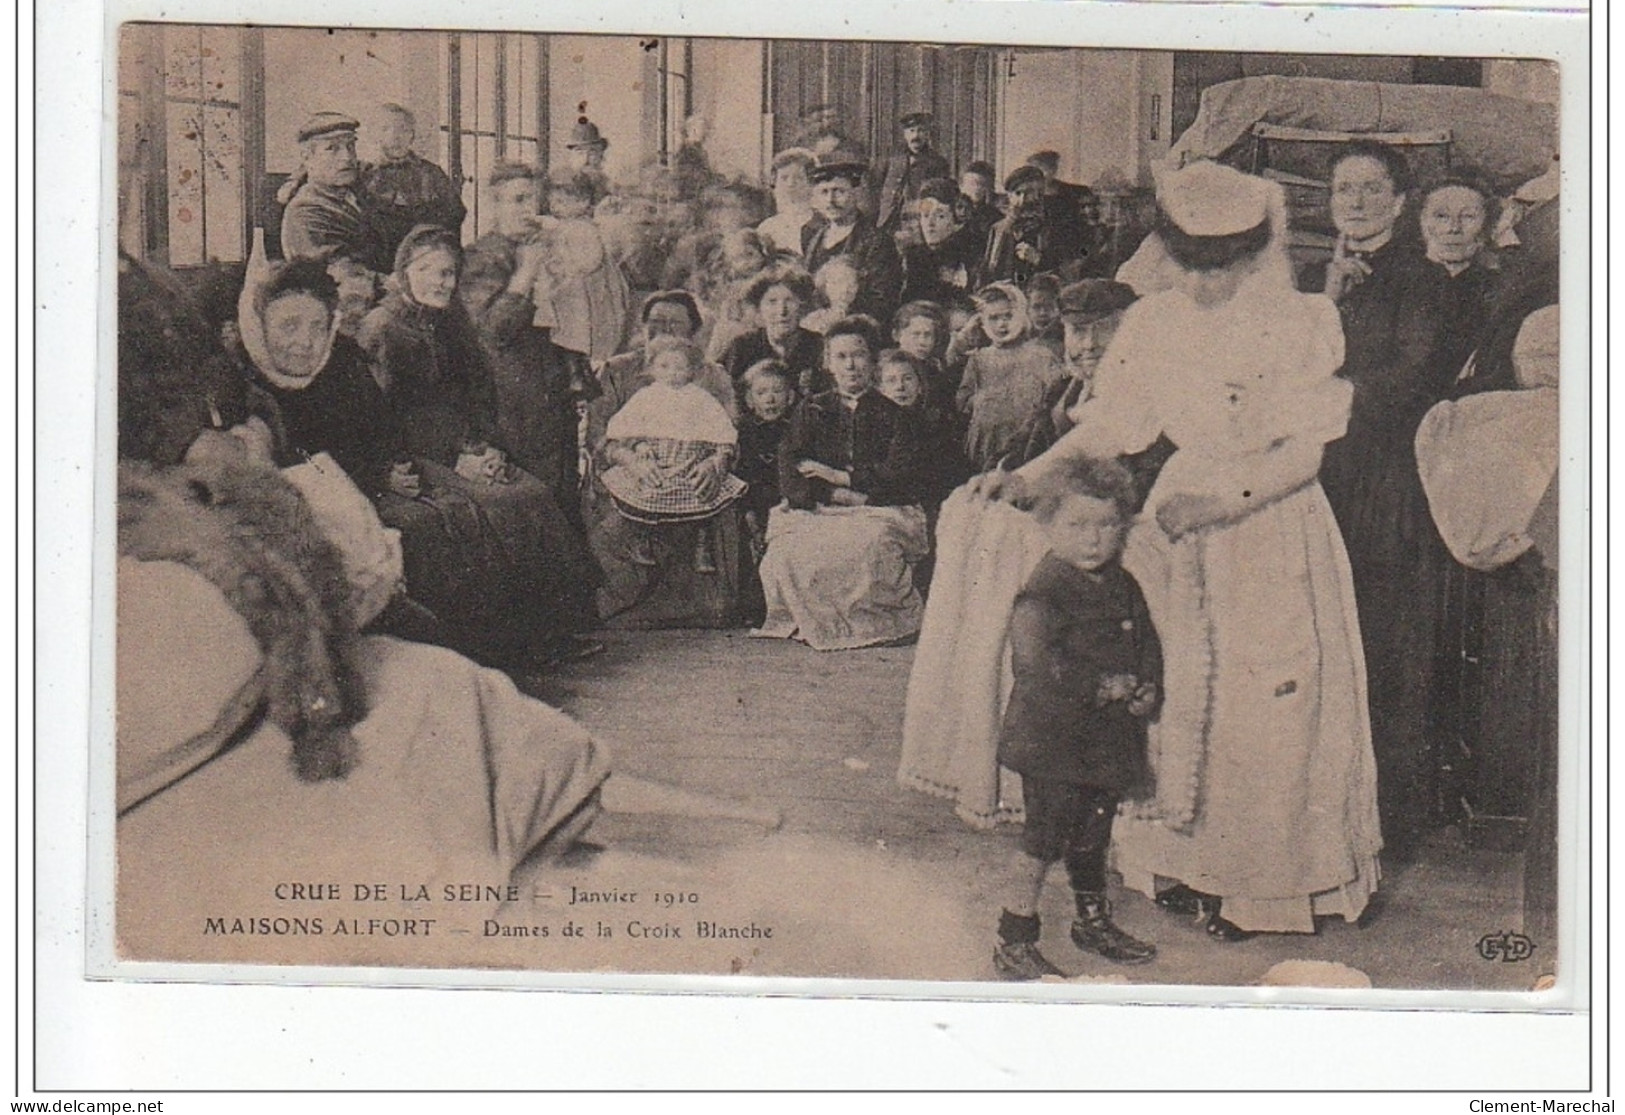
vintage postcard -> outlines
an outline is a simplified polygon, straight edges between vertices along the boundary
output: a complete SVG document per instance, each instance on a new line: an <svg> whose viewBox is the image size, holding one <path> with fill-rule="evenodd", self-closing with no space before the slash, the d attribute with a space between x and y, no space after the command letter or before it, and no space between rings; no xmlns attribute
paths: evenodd
<svg viewBox="0 0 1625 1115"><path fill-rule="evenodd" d="M1034 45L1002 41L565 33L541 17L493 29L125 21L116 27L117 273L103 284L117 340L100 373L117 379L116 564L116 729L99 739L89 971L96 976L345 980L378 967L400 982L589 987L685 987L1170 1001L1404 1002L1412 992L1511 1009L1581 1003L1589 916L1574 819L1589 795L1575 655L1583 645L1585 393L1559 378L1559 354L1586 348L1585 292L1560 281L1560 245L1587 204L1584 180L1559 171L1567 69L1549 55L1202 50L1177 39Z"/></svg>

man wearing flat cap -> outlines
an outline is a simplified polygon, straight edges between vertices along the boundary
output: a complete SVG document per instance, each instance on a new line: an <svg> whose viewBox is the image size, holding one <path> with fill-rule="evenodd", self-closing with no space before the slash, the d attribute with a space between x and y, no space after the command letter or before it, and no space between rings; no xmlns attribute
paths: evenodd
<svg viewBox="0 0 1625 1115"><path fill-rule="evenodd" d="M864 162L849 153L836 151L820 157L810 174L814 217L801 231L802 252L808 271L814 274L827 262L840 254L850 256L859 274L859 293L851 308L854 313L868 314L879 322L887 322L897 306L902 286L902 264L894 239L859 210L859 194L865 174Z"/></svg>
<svg viewBox="0 0 1625 1115"><path fill-rule="evenodd" d="M1058 301L1064 332L1063 363L1067 376L1048 391L1037 415L1026 448L1025 459L1030 460L1046 450L1076 425L1072 412L1092 396L1095 375L1127 308L1138 299L1134 290L1125 284L1103 279L1085 279L1062 287ZM1144 498L1174 446L1163 437L1149 448L1124 460L1134 478L1140 499Z"/></svg>
<svg viewBox="0 0 1625 1115"><path fill-rule="evenodd" d="M1003 183L1009 199L1009 213L990 232L982 282L1013 281L1024 285L1032 276L1046 271L1055 272L1065 278L1076 278L1088 251L1079 221L1061 219L1045 205L1045 175L1036 167L1029 164L1016 168Z"/></svg>
<svg viewBox="0 0 1625 1115"><path fill-rule="evenodd" d="M290 259L317 259L331 264L344 261L381 275L390 273L394 263L370 215L363 206L358 190L361 167L356 151L357 120L338 112L317 112L302 125L298 133L303 183L286 206L282 219L280 237L284 255Z"/></svg>
<svg viewBox="0 0 1625 1115"><path fill-rule="evenodd" d="M895 235L904 223L904 211L908 203L915 201L923 184L928 181L949 177L950 169L946 159L934 150L934 119L929 112L915 112L903 116L899 122L904 145L902 150L889 158L884 165L876 219L880 228Z"/></svg>

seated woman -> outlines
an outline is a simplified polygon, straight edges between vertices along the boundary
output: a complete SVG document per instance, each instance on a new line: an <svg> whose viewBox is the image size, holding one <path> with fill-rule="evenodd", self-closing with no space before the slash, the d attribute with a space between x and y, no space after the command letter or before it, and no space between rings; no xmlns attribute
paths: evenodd
<svg viewBox="0 0 1625 1115"><path fill-rule="evenodd" d="M738 577L736 517L727 509L710 521L705 532L714 535L703 551L717 567L696 576L701 543L700 524L674 525L663 531L670 545L651 549L642 527L625 518L603 481L607 471L635 460L631 449L611 444L608 434L610 424L638 393L655 382L651 370L655 345L668 340L692 341L702 324L698 303L688 291L674 290L651 293L641 309L643 344L610 360L602 369L602 395L587 406L586 441L594 476L582 498L589 542L605 577L598 592L598 611L610 625L638 628L727 626L736 622ZM693 378L732 418L736 404L734 383L718 365L704 362ZM666 560L681 553L682 560Z"/></svg>
<svg viewBox="0 0 1625 1115"><path fill-rule="evenodd" d="M914 583L913 568L930 550L924 512L920 509L922 455L913 424L901 408L874 390L878 342L868 318L849 318L832 326L826 338L826 366L836 389L807 398L797 407L780 453L780 485L787 504L772 511L760 573L766 598L766 618L757 636L800 639L818 650L848 649L904 640L917 634L924 605Z"/></svg>
<svg viewBox="0 0 1625 1115"><path fill-rule="evenodd" d="M818 334L799 326L804 312L816 302L816 293L811 279L798 264L774 264L763 270L745 291L745 301L756 313L760 327L735 339L724 353L723 364L738 390L745 371L760 360L775 359L784 363L797 377L798 388L805 394L824 389L829 385L820 358L822 341Z"/></svg>
<svg viewBox="0 0 1625 1115"><path fill-rule="evenodd" d="M457 632L456 648L488 662L527 668L596 652L602 647L580 636L597 624L593 596L599 574L581 535L566 519L545 484L511 465L490 439L495 428L493 383L484 350L456 292L463 255L453 232L425 226L410 233L397 252L396 287L362 324L361 337L383 386L385 410L400 432L402 452L413 460L424 490L417 499L397 494L380 504L385 521L402 528L411 593Z"/></svg>
<svg viewBox="0 0 1625 1115"><path fill-rule="evenodd" d="M746 484L728 472L738 448L738 434L724 406L694 380L705 365L703 353L692 341L666 336L649 344L651 384L639 390L607 424L605 451L616 462L603 473L603 481L622 516L632 523L635 541L633 560L652 567L656 562L651 549L662 528L681 523L696 523L694 567L698 573L717 573L716 542L708 522L740 496Z"/></svg>

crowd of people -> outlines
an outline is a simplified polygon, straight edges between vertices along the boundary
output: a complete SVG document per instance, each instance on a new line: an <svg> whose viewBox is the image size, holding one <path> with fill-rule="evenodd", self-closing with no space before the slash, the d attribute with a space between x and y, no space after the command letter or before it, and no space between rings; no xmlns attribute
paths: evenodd
<svg viewBox="0 0 1625 1115"><path fill-rule="evenodd" d="M1359 916L1381 877L1377 854L1412 855L1430 817L1421 795L1442 584L1451 562L1413 447L1428 411L1458 395L1517 391L1525 376L1492 327L1556 301L1555 258L1511 246L1492 191L1466 174L1418 184L1397 149L1355 141L1331 161L1329 206L1338 246L1325 265L1295 269L1279 186L1211 162L1167 172L1154 221L1137 226L1130 208L1058 178L1059 156L1040 151L1002 178L984 161L954 170L934 147L930 114L902 117L899 152L874 166L832 127L774 156L765 188L713 173L697 122L673 166L617 183L603 169L608 140L583 116L570 135L571 164L552 173L506 161L488 173L489 231L465 245L460 191L416 151L411 113L390 105L378 165L358 159L356 119L320 112L300 129L301 170L286 187L277 261L258 243L225 311L200 321L168 279L130 258L120 262L120 453L163 466L226 446L284 467L329 454L402 538L407 587L374 622L506 668L532 670L599 651L591 632L665 584L729 599L705 614L829 651L912 640L925 622L945 500L973 476L975 498L1032 503L1051 552L995 622L1008 624L1017 680L996 757L1028 776L1027 892L1004 912L997 964L1016 979L1054 972L1037 948L1036 891L1050 862L1064 860L1078 895L1077 945L1119 961L1146 961L1155 951L1114 927L1105 898L1105 852L1119 804L1152 792L1159 810L1123 816L1115 838L1123 877L1175 912L1204 914L1216 939L1313 929L1316 915ZM185 362L150 353L155 325Z"/></svg>

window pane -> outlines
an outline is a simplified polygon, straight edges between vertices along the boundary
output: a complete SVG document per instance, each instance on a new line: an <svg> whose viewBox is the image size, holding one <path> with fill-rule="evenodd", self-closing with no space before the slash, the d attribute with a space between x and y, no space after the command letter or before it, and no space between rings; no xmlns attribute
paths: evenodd
<svg viewBox="0 0 1625 1115"><path fill-rule="evenodd" d="M243 161L240 110L209 108L204 113L203 183L206 205L205 251L210 261L238 261L243 259L244 218L242 187Z"/></svg>
<svg viewBox="0 0 1625 1115"><path fill-rule="evenodd" d="M471 175L476 183L482 187L491 167L495 161L495 137L480 136L468 138L465 142L464 152L472 151L473 163L465 163L465 172ZM476 238L488 230L489 209L478 202L484 199L477 197L476 204L472 215L474 220L473 228Z"/></svg>
<svg viewBox="0 0 1625 1115"><path fill-rule="evenodd" d="M480 34L468 37L474 40L474 68L475 87L472 103L464 100L465 126L476 130L495 132L501 125L496 119L495 76L497 51L501 36L493 34ZM467 49L465 45L465 74L468 68ZM469 119L470 106L474 109L474 120Z"/></svg>
<svg viewBox="0 0 1625 1115"><path fill-rule="evenodd" d="M199 51L199 33L197 28L167 27L163 29L165 51L165 89L168 96L174 97L199 98L202 92Z"/></svg>
<svg viewBox="0 0 1625 1115"><path fill-rule="evenodd" d="M240 84L241 30L236 28L203 28L201 32L201 79L204 96L212 100L239 103L241 98Z"/></svg>
<svg viewBox="0 0 1625 1115"><path fill-rule="evenodd" d="M525 68L523 53L523 35L505 35L502 40L506 63L504 98L506 106L506 119L503 126L507 135L525 135L523 123L525 112L526 95Z"/></svg>
<svg viewBox="0 0 1625 1115"><path fill-rule="evenodd" d="M528 137L538 137L537 105L540 93L540 40L536 35L518 35L522 62L520 79L511 84L510 99L517 101L519 107L518 124L518 134Z"/></svg>
<svg viewBox="0 0 1625 1115"><path fill-rule="evenodd" d="M197 106L172 102L167 105L167 164L169 215L170 262L172 266L201 264L204 260L204 226L206 205L202 155L202 123Z"/></svg>

